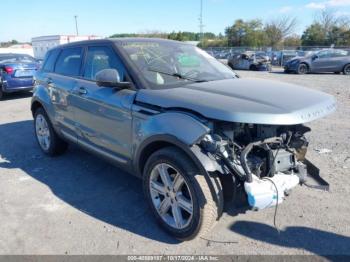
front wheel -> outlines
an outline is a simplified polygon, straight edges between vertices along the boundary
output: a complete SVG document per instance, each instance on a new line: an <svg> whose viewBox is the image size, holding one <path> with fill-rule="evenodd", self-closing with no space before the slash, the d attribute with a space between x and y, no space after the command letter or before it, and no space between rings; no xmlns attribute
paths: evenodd
<svg viewBox="0 0 350 262"><path fill-rule="evenodd" d="M44 153L48 155L53 156L61 154L65 152L68 146L68 144L60 138L54 130L50 121L44 109L40 107L35 111L34 116L34 128L36 137L39 145L41 149Z"/></svg>
<svg viewBox="0 0 350 262"><path fill-rule="evenodd" d="M213 196L208 183L205 177L185 154L180 150L174 147L167 147L156 152L148 159L144 171L144 189L147 200L158 222L162 227L166 231L177 238L183 240L191 239L197 236L205 235L211 228L222 212L223 200L222 187L217 192L216 202Z"/></svg>
<svg viewBox="0 0 350 262"><path fill-rule="evenodd" d="M299 65L297 69L297 73L300 74L304 74L308 73L308 66L306 64L302 63L300 64Z"/></svg>
<svg viewBox="0 0 350 262"><path fill-rule="evenodd" d="M348 64L344 67L343 71L344 75L350 75L350 64Z"/></svg>

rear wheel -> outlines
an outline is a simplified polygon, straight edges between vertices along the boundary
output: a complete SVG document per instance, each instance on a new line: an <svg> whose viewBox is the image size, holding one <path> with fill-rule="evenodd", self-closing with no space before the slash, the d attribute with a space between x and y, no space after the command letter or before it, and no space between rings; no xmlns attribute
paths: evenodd
<svg viewBox="0 0 350 262"><path fill-rule="evenodd" d="M308 73L308 67L305 63L301 63L298 67L297 69L297 73L300 74L304 74Z"/></svg>
<svg viewBox="0 0 350 262"><path fill-rule="evenodd" d="M3 84L2 86L2 79L0 75L0 99L1 101L4 95L4 93L2 89Z"/></svg>
<svg viewBox="0 0 350 262"><path fill-rule="evenodd" d="M40 147L44 153L48 155L53 156L61 154L65 152L68 146L68 144L60 138L54 130L50 121L44 109L40 107L35 111L34 118L34 126L36 137Z"/></svg>
<svg viewBox="0 0 350 262"><path fill-rule="evenodd" d="M348 64L344 67L343 71L344 75L350 75L350 64Z"/></svg>
<svg viewBox="0 0 350 262"><path fill-rule="evenodd" d="M180 150L174 147L168 147L155 152L147 161L144 171L144 189L147 200L155 217L164 230L179 239L191 239L197 236L205 235L212 227L221 214L223 206L223 195L221 186L215 187L220 181L216 180L214 191L218 194L213 197L210 187L205 177L185 154Z"/></svg>

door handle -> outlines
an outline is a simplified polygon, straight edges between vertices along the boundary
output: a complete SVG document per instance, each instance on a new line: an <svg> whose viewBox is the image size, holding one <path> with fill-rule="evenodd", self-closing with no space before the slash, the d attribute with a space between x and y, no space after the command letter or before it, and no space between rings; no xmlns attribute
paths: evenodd
<svg viewBox="0 0 350 262"><path fill-rule="evenodd" d="M88 93L87 89L83 87L79 87L78 92L80 95L86 95Z"/></svg>

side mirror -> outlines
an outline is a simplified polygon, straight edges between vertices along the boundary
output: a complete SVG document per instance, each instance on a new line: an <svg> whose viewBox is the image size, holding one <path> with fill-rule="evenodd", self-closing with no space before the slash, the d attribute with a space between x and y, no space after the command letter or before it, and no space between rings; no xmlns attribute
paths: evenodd
<svg viewBox="0 0 350 262"><path fill-rule="evenodd" d="M120 76L117 70L115 69L103 69L96 74L96 81L98 86L111 87L113 87L123 89L127 89L131 87L131 83L129 82L121 82L120 80Z"/></svg>
<svg viewBox="0 0 350 262"><path fill-rule="evenodd" d="M312 58L313 61L317 59L318 57L318 55L313 55Z"/></svg>

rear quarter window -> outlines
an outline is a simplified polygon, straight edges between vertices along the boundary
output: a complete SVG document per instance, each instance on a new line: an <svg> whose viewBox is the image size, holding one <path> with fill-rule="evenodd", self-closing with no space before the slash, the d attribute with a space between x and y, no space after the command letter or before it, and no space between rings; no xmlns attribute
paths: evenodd
<svg viewBox="0 0 350 262"><path fill-rule="evenodd" d="M49 51L46 57L43 67L43 71L46 72L53 72L54 70L55 63L60 51L59 49L54 49L56 50Z"/></svg>

